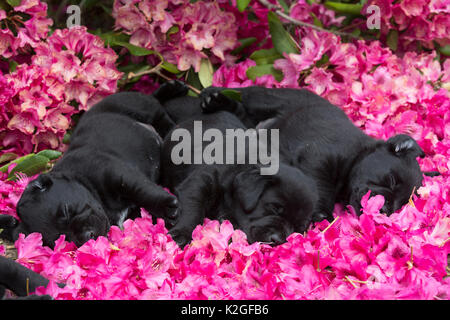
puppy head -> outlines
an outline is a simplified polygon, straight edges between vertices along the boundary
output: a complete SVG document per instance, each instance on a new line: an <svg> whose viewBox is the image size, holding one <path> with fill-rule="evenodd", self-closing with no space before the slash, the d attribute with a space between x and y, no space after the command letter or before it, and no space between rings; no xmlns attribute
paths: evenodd
<svg viewBox="0 0 450 320"><path fill-rule="evenodd" d="M414 139L406 135L401 134L390 138L389 140L378 144L374 150L362 155L352 169L349 179L349 190L350 188L349 202L355 209L358 214L361 210L360 199L371 189L371 195L383 195L385 199L385 204L381 210L383 213L390 214L400 209L403 205L407 203L413 191L421 186L423 177L416 158L425 156L423 151Z"/></svg>
<svg viewBox="0 0 450 320"><path fill-rule="evenodd" d="M108 218L100 204L85 187L75 181L70 181L64 177L55 177L51 173L40 175L37 179L29 183L18 203L17 208L17 214L21 220L20 229L27 233L38 232L42 234L44 244L53 248L55 240L65 233L67 241L72 241L78 246L80 246L91 238L95 238L101 235L106 235L110 227Z"/></svg>
<svg viewBox="0 0 450 320"><path fill-rule="evenodd" d="M283 243L288 235L294 232L301 232L305 231L311 220L314 204L318 198L314 182L303 174L299 169L281 164L279 172L274 176L261 175L258 165L239 172L235 177L233 183L233 195L237 208L233 209L233 217L239 227L246 233L249 242L261 241L276 244Z"/></svg>

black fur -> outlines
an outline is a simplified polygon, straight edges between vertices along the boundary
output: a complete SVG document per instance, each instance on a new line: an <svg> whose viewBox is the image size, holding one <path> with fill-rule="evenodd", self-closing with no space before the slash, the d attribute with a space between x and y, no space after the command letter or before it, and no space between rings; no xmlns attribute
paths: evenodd
<svg viewBox="0 0 450 320"><path fill-rule="evenodd" d="M387 199L382 211L389 214L401 208L408 200L414 189L420 187L423 178L416 157L424 157L424 153L415 140L403 134L392 137L387 141L377 140L365 134L351 122L344 112L321 97L307 90L285 89L270 89L259 87L237 88L241 95L241 102L232 100L219 93L224 89L211 87L202 92L204 102L202 106L205 113L209 113L224 110L234 113L247 125L280 129L280 150L283 160L290 163L312 178L316 182L319 194L319 199L314 211L314 220L319 221L325 218L332 219L332 211L336 202L352 205L359 214L361 209L360 200L371 189L371 195L381 194Z"/></svg>
<svg viewBox="0 0 450 320"><path fill-rule="evenodd" d="M316 193L314 181L304 175L299 169L281 163L279 171L276 175L264 176L260 174L260 165L256 164L182 164L176 165L172 162L171 155L172 148L179 142L171 141L171 132L165 138L162 150L162 170L163 184L169 187L177 196L180 202L181 212L180 218L175 227L168 231L179 245L183 246L190 241L193 229L206 217L211 219L230 220L235 227L244 231L247 235L249 242L262 241L277 244L285 241L286 237L294 231L303 232L309 224L313 210L313 205L316 201ZM193 134L193 120L200 120L204 131L210 128L219 129L223 134L226 129L246 128L238 118L227 112L220 112L213 115L195 115L193 119L182 121L175 128L184 128ZM179 105L190 110L194 110L199 107L200 101L186 97ZM176 106L172 105L174 109L169 114L175 112ZM195 152L192 141L192 153Z"/></svg>
<svg viewBox="0 0 450 320"><path fill-rule="evenodd" d="M0 256L0 299L4 298L5 289L11 290L14 294L18 296L17 300L49 300L52 298L47 295L36 295L32 294L38 287L42 286L46 287L50 281L37 273L21 265L14 261L3 256Z"/></svg>
<svg viewBox="0 0 450 320"><path fill-rule="evenodd" d="M28 185L17 205L17 214L22 222L16 223L7 217L0 227L11 226L3 231L2 237L12 241L16 240L19 233L41 232L45 246L52 246L61 234L65 234L68 241L73 241L79 246L90 239L102 235L106 235L110 226L120 224L124 219L138 216L140 207L147 209L153 216L165 218L170 225L178 216L178 200L159 185L161 139L152 126L164 135L175 125L162 108L158 100L153 97L138 93L124 92L109 96L94 106L81 117L71 137L70 146L50 172L42 174Z"/></svg>

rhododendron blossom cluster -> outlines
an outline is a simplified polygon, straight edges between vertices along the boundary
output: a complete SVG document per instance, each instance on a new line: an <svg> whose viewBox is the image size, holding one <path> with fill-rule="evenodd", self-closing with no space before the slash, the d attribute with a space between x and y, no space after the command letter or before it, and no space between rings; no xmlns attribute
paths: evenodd
<svg viewBox="0 0 450 320"><path fill-rule="evenodd" d="M244 232L234 229L229 221L219 222L206 219L204 224L194 229L192 242L182 251L168 235L161 219L154 226L150 217L144 212L142 218L126 221L122 230L115 226L111 228L107 238L103 237L88 242L79 248L65 241L63 236L56 242L54 250L42 246L41 235L36 233L20 238L16 243L19 255L17 261L51 279L51 284L46 288L39 288L37 292L49 294L58 299L402 299L450 299L450 278L443 279L449 250L450 207L449 202L429 203L430 194L418 202L422 210L418 209L413 202L389 218L379 212L384 203L383 196L369 197L369 193L362 201L364 213L359 217L336 207L334 223L323 221L310 228L305 235L292 234L286 243L275 247L260 243L248 244ZM58 282L67 284L64 288L57 287ZM429 187L427 180L423 192Z"/></svg>
<svg viewBox="0 0 450 320"><path fill-rule="evenodd" d="M156 50L162 54L166 60L177 65L178 69L183 71L187 70L192 66L197 73L200 69L201 58L208 58L206 51L210 51L212 57L220 61L225 61L226 52L236 47L238 43L236 34L237 28L234 15L220 10L217 2L198 1L193 3L185 0L144 1L136 0L130 1L114 0L113 15L115 17L116 27L131 35L130 43L138 46Z"/></svg>
<svg viewBox="0 0 450 320"><path fill-rule="evenodd" d="M229 221L206 220L194 230L192 242L182 249L172 240L162 220L152 221L151 213L143 211L140 218L125 221L122 228L112 226L107 236L88 241L78 248L61 236L53 249L43 246L41 234L21 235L15 244L18 252L18 262L52 280L48 286L37 289L37 293L50 295L57 299L450 299L448 256L450 251L450 59L435 49L449 44L450 2L446 0L424 1L368 1L362 10L372 3L381 8L381 29L377 41L366 38L343 37L331 32L295 26L280 18L296 45L289 53L269 51L276 48L273 30L269 27L268 12L274 12L260 1L251 0L245 10L238 10L238 1L136 0L115 0L111 5L115 31L126 34L130 44L157 51L164 60L177 66L177 72L169 75L189 81L207 58L213 67L212 85L230 88L257 85L273 88L307 88L343 109L356 126L373 137L383 139L402 133L412 136L427 154L419 163L423 171L438 171L441 175L424 178L423 184L402 208L389 216L380 213L385 198L368 194L361 199L362 211L357 215L352 208L336 204L333 222L325 221L312 224L304 234L292 233L285 243L277 246L258 242L249 244L244 233L235 229ZM10 151L20 155L44 148L57 149L65 132L72 127L71 115L88 108L102 97L125 88L117 85L122 75L115 66L125 62L142 63L142 58L130 57L130 50L114 51L84 27L50 30L52 22L46 15L47 6L39 0L22 0L20 5L7 12L0 10L0 91L0 156ZM322 1L287 1L290 18L331 29L367 31L360 16L349 22L346 17L324 6ZM5 172L0 178L0 213L16 216L15 207L25 187L32 177L21 176L17 181L8 181ZM132 83L131 89L151 93L161 82L160 73L147 73ZM394 51L387 46L394 32L398 33L398 50ZM262 62L266 72L250 78L249 69L261 67ZM257 59L252 53L262 49L271 54ZM14 59L16 68L5 67L5 58ZM155 56L149 56L145 63L153 64ZM243 40L252 40L237 51ZM0 255L6 252L0 245ZM267 1L274 6L278 1Z"/></svg>
<svg viewBox="0 0 450 320"><path fill-rule="evenodd" d="M30 178L23 174L19 174L20 178L16 181L6 181L7 174L0 174L0 214L7 214L19 219L16 213L16 206L22 194L24 189L30 181L34 179L36 176Z"/></svg>
<svg viewBox="0 0 450 320"><path fill-rule="evenodd" d="M21 6L14 7L15 11L36 15L25 23L16 22L18 35L3 51L3 57L9 58L21 51L21 57L15 70L7 74L0 74L0 145L5 148L1 153L11 152L20 155L47 148L55 149L59 147L65 133L70 127L72 115L86 109L102 98L116 91L118 79L123 75L115 67L117 56L112 49L104 47L103 41L97 36L88 33L86 27L73 27L69 29L58 29L48 37L48 26L52 21L46 18L46 5L39 2L23 1ZM4 11L0 9L0 18L6 27L12 18L5 16ZM0 43L4 44L8 43L6 33L0 35ZM11 29L1 29L9 33ZM27 40L19 41L23 38Z"/></svg>
<svg viewBox="0 0 450 320"><path fill-rule="evenodd" d="M40 1L32 0L22 0L18 6L13 7L11 11L7 12L4 10L0 9L0 55L6 58L10 58L20 54L27 53L31 48L35 48L41 41L46 38L49 31L49 27L53 22L47 16L47 4Z"/></svg>
<svg viewBox="0 0 450 320"><path fill-rule="evenodd" d="M449 34L450 32L450 7L448 1L442 0L430 0L432 1L418 0L389 1L381 0L368 0L365 6L375 5L380 8L380 15L381 21L380 26L382 35L386 39L390 30L398 31L399 43L403 50L414 50L418 48L417 40L423 46L427 48L434 48L434 40L442 46L450 44Z"/></svg>

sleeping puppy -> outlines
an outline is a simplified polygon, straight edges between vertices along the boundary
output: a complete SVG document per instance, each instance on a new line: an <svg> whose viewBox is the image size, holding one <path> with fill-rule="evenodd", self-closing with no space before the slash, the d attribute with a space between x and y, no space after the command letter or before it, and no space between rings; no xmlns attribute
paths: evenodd
<svg viewBox="0 0 450 320"><path fill-rule="evenodd" d="M161 103L166 113L175 125L187 120L192 120L197 119L203 115L202 107L201 106L203 100L197 97L187 95L189 89L185 83L177 80L172 80L161 85L153 94ZM160 133L161 137L164 139L166 133Z"/></svg>
<svg viewBox="0 0 450 320"><path fill-rule="evenodd" d="M414 190L421 186L423 176L415 157L424 157L424 153L415 140L404 134L397 135L385 141L369 137L352 123L343 111L319 96L307 90L287 89L270 89L259 87L237 88L241 96L240 102L228 98L219 92L224 89L211 87L201 92L204 99L203 107L205 114L221 110L226 110L235 114L248 125L280 129L280 152L285 159L313 179L317 185L319 196L313 219L319 221L325 218L332 220L332 214L335 202L352 205L357 213L361 211L360 199L371 189L371 195L384 195L385 204L381 211L387 214L393 213L407 203Z"/></svg>
<svg viewBox="0 0 450 320"><path fill-rule="evenodd" d="M158 184L160 171L160 149L162 140L153 127L163 134L167 133L174 125L156 98L138 93L122 92L107 97L83 114L72 135L69 148L55 165L50 172L42 174L26 187L17 205L17 213L20 219L20 223L10 216L0 219L0 227L5 228L1 236L11 241L15 241L20 233L28 234L34 232L42 233L44 245L52 247L61 234L65 234L67 241L72 241L78 246L93 238L106 235L111 225L120 225L125 219L137 217L142 206L155 217L164 218L169 225L174 222L178 214L178 203L176 198L167 192ZM164 92L160 93L160 99L165 100Z"/></svg>
<svg viewBox="0 0 450 320"><path fill-rule="evenodd" d="M0 299L4 298L5 289L8 289L18 296L20 300L48 300L52 298L47 295L30 295L28 294L34 292L38 287L42 286L46 287L50 281L37 273L25 267L14 261L3 256L0 256Z"/></svg>
<svg viewBox="0 0 450 320"><path fill-rule="evenodd" d="M287 236L293 232L303 232L309 224L313 210L313 206L316 201L316 193L314 181L304 175L300 169L281 164L278 173L274 175L260 175L261 164L189 164L185 163L175 164L172 158L172 152L178 143L172 140L173 131L166 136L163 144L161 161L162 167L163 184L171 189L177 196L180 202L181 212L179 219L174 228L168 230L175 241L182 247L190 241L193 229L199 224L203 223L204 217L221 220L227 219L236 227L245 232L249 242L260 241L276 244L284 242ZM192 119L180 122L175 128L187 130L193 137L194 127L194 120L202 121L202 127L205 131L211 128L219 130L224 134L226 129L247 129L238 118L227 112L219 112L213 115L200 115ZM191 138L191 156L199 150ZM184 102L192 101L197 107L199 102L189 99ZM206 144L204 140L200 145L203 151ZM224 143L223 155L227 151ZM238 156L235 148L234 155Z"/></svg>

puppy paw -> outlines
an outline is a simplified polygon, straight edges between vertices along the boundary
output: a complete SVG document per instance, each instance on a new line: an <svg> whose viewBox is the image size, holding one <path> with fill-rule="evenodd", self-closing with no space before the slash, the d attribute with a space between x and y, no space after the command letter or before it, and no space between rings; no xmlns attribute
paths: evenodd
<svg viewBox="0 0 450 320"><path fill-rule="evenodd" d="M191 241L191 237L187 231L182 229L172 229L168 231L174 241L178 244L178 246L182 249Z"/></svg>
<svg viewBox="0 0 450 320"><path fill-rule="evenodd" d="M167 202L166 203L164 210L164 217L169 226L173 226L176 222L180 215L180 212L179 203L176 197L171 196Z"/></svg>
<svg viewBox="0 0 450 320"><path fill-rule="evenodd" d="M53 298L49 295L41 295L31 294L31 295L20 297L4 299L7 300L41 300L39 301L46 300L53 300Z"/></svg>
<svg viewBox="0 0 450 320"><path fill-rule="evenodd" d="M209 94L202 97L201 108L204 114L205 113L212 113L218 111L224 110L225 111L233 111L234 108L236 103L235 101L227 97L219 92L216 92Z"/></svg>
<svg viewBox="0 0 450 320"><path fill-rule="evenodd" d="M185 96L188 92L189 89L187 85L183 82L179 80L171 80L161 85L153 94L160 102L164 102L174 98L179 97Z"/></svg>
<svg viewBox="0 0 450 320"><path fill-rule="evenodd" d="M7 229L16 227L18 223L18 220L11 216L6 214L4 215L0 215L0 229Z"/></svg>

